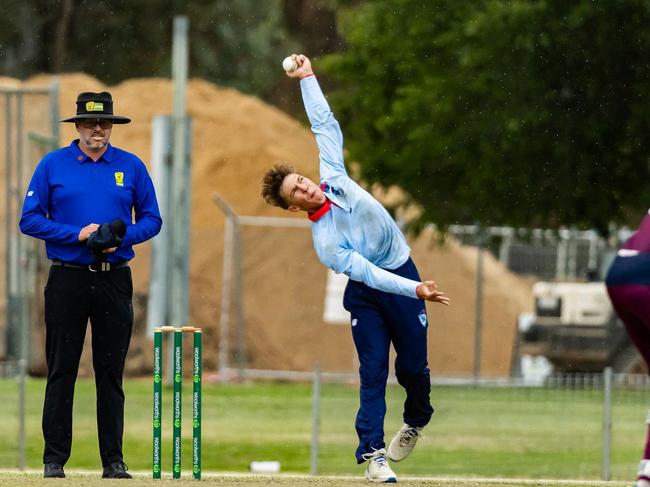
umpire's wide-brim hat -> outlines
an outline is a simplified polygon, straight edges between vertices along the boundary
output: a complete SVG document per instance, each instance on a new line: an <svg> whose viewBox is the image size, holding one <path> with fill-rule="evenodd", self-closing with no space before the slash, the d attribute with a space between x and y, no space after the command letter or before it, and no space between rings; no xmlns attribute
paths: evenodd
<svg viewBox="0 0 650 487"><path fill-rule="evenodd" d="M74 122L85 119L106 119L110 120L115 124L124 124L129 123L131 119L113 114L113 103L111 94L107 92L93 93L95 92L83 92L78 95L76 103L77 106L76 115L62 120L60 122Z"/></svg>

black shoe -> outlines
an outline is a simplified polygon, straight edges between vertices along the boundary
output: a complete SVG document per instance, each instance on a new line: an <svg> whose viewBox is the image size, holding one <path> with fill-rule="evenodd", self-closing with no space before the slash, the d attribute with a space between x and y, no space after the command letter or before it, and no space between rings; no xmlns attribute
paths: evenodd
<svg viewBox="0 0 650 487"><path fill-rule="evenodd" d="M53 463L49 463L44 465L44 478L65 478L65 475L63 467L61 464Z"/></svg>
<svg viewBox="0 0 650 487"><path fill-rule="evenodd" d="M127 472L128 468L122 461L118 461L110 464L104 467L103 470L102 478L123 479L130 479L133 477Z"/></svg>

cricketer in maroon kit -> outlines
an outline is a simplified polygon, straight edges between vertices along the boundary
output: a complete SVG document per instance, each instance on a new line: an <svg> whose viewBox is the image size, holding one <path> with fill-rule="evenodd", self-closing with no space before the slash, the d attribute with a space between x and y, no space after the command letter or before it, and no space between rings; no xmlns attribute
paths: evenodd
<svg viewBox="0 0 650 487"><path fill-rule="evenodd" d="M606 279L607 289L614 308L619 317L623 322L630 337L645 361L646 366L650 366L650 210L636 231L625 243L610 267ZM639 466L637 479L635 487L650 487L650 410L647 417L648 429L648 434L642 459Z"/></svg>

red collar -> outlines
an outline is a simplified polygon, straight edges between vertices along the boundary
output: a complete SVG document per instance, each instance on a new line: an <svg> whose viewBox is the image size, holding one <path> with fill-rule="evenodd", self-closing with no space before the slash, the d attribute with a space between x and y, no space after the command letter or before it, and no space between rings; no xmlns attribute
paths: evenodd
<svg viewBox="0 0 650 487"><path fill-rule="evenodd" d="M308 213L308 217L310 221L315 222L319 220L321 218L327 213L331 210L332 202L328 199L326 199L326 201L318 210L313 213Z"/></svg>

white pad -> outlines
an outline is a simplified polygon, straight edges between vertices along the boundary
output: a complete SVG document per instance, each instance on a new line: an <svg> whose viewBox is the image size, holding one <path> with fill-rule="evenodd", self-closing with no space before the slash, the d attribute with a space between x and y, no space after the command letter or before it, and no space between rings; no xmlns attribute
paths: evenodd
<svg viewBox="0 0 650 487"><path fill-rule="evenodd" d="M638 473L637 471L638 476L650 477L650 459L644 459L640 462L639 466Z"/></svg>

